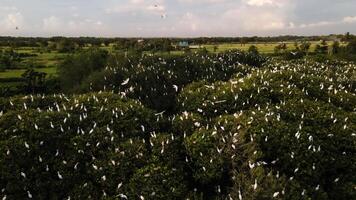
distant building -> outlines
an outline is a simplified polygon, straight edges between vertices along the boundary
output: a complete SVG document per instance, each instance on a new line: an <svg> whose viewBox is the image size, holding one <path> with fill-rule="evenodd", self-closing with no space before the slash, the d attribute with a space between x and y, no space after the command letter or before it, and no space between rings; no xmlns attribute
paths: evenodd
<svg viewBox="0 0 356 200"><path fill-rule="evenodd" d="M177 46L183 48L189 47L189 43L186 41L180 41Z"/></svg>

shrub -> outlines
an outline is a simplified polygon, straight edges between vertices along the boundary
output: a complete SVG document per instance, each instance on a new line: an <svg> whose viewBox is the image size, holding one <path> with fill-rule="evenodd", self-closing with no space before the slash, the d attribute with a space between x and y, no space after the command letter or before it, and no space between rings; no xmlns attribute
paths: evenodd
<svg viewBox="0 0 356 200"><path fill-rule="evenodd" d="M182 176L182 172L180 170L160 165L150 164L141 169L136 172L130 180L130 197L133 199L137 199L141 196L147 199L181 199L185 197L187 191L186 184Z"/></svg>
<svg viewBox="0 0 356 200"><path fill-rule="evenodd" d="M37 199L61 199L70 197L79 198L91 198L96 199L108 196L115 196L122 191L116 190L118 183L128 184L129 180L136 170L144 166L149 158L147 144L149 137L149 132L155 128L152 124L153 113L138 103L112 94L88 94L79 96L66 97L38 98L19 98L13 99L12 106L3 100L1 104L5 113L0 119L0 147L1 151L0 158L1 180L0 187L5 195L10 198L26 198L29 191Z"/></svg>

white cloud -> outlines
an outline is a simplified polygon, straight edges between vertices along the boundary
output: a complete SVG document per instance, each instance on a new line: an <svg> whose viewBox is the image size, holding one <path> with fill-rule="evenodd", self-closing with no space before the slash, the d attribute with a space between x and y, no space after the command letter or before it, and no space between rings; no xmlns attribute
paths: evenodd
<svg viewBox="0 0 356 200"><path fill-rule="evenodd" d="M146 10L154 12L161 12L159 13L165 12L166 8L165 10L165 6L159 5L150 5L146 7Z"/></svg>
<svg viewBox="0 0 356 200"><path fill-rule="evenodd" d="M111 6L104 11L109 14L118 13L123 13L132 12L130 13L142 12L152 14L157 14L161 15L166 13L166 8L164 4L164 0L131 0L127 3L121 3Z"/></svg>
<svg viewBox="0 0 356 200"><path fill-rule="evenodd" d="M355 23L356 23L356 16L346 16L348 17L344 17L342 20L328 21L322 21L311 23L307 23L309 24L304 23L299 25L299 28L305 28L322 27L336 25L344 24Z"/></svg>
<svg viewBox="0 0 356 200"><path fill-rule="evenodd" d="M62 20L55 16L51 16L48 18L43 19L43 30L47 32L56 31L57 31L63 28L64 24L64 22Z"/></svg>
<svg viewBox="0 0 356 200"><path fill-rule="evenodd" d="M224 20L230 21L231 24L234 23L237 25L240 30L248 31L267 30L271 30L282 29L286 27L288 23L286 21L283 15L284 14L272 12L259 10L252 11L248 9L242 8L236 8L238 9L233 9L228 11L224 14L223 19Z"/></svg>
<svg viewBox="0 0 356 200"><path fill-rule="evenodd" d="M178 0L179 2L184 3L195 4L193 3L197 4L200 3L198 4L205 3L222 3L227 1L229 0Z"/></svg>
<svg viewBox="0 0 356 200"><path fill-rule="evenodd" d="M332 25L340 23L341 22L331 21L322 21L313 23L306 24L302 24L298 27L303 28L307 28L316 27L320 27L325 26Z"/></svg>
<svg viewBox="0 0 356 200"><path fill-rule="evenodd" d="M42 30L46 33L52 34L55 35L60 35L62 34L67 35L71 35L75 33L99 33L104 34L107 29L105 28L107 28L103 22L99 20L87 19L79 20L81 19L75 19L69 20L67 21L61 18L54 16L50 16L50 17L43 19Z"/></svg>
<svg viewBox="0 0 356 200"><path fill-rule="evenodd" d="M26 28L25 20L24 17L20 11L14 6L0 6L0 35L4 34L9 35L17 35L23 30Z"/></svg>
<svg viewBox="0 0 356 200"><path fill-rule="evenodd" d="M17 11L18 10L17 7L13 6L0 6L0 11L4 12L9 11Z"/></svg>
<svg viewBox="0 0 356 200"><path fill-rule="evenodd" d="M145 2L145 0L130 0L130 3L135 4L141 4Z"/></svg>
<svg viewBox="0 0 356 200"><path fill-rule="evenodd" d="M254 6L262 6L268 4L272 5L273 3L273 1L271 0L247 0L247 2L245 2L249 5Z"/></svg>
<svg viewBox="0 0 356 200"><path fill-rule="evenodd" d="M15 12L17 13L10 13L5 16L3 20L0 20L0 26L1 26L3 30L8 31L15 30L17 26L18 27L22 28L24 25L24 19L23 15L19 12Z"/></svg>
<svg viewBox="0 0 356 200"><path fill-rule="evenodd" d="M356 16L348 16L343 18L343 22L348 23L352 23L356 22Z"/></svg>
<svg viewBox="0 0 356 200"><path fill-rule="evenodd" d="M197 31L198 27L200 27L201 22L198 17L193 14L189 12L184 14L179 23L181 29L189 31L193 31L193 32Z"/></svg>
<svg viewBox="0 0 356 200"><path fill-rule="evenodd" d="M250 6L255 6L259 7L266 6L271 6L282 7L290 2L288 1L290 0L244 0L245 3Z"/></svg>
<svg viewBox="0 0 356 200"><path fill-rule="evenodd" d="M352 12L356 6L351 0L341 2L329 0L322 9L311 9L325 0L201 0L119 0L93 1L91 5L87 5L87 1L72 1L59 4L49 1L39 8L36 2L19 2L22 0L0 0L0 35L63 35L79 35L86 34L92 36L100 34L115 36L224 36L259 35L302 34L312 34L349 31L355 34L356 15ZM344 13L344 17L340 17L340 12ZM16 31L16 25L21 29ZM326 10L331 11L326 14ZM103 14L105 10L107 15Z"/></svg>

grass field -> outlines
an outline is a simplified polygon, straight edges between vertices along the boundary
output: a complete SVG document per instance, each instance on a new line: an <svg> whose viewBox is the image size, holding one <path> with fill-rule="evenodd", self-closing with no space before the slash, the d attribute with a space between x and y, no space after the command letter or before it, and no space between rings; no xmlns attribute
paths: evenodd
<svg viewBox="0 0 356 200"><path fill-rule="evenodd" d="M14 78L21 77L21 75L27 70L23 69L18 69L14 70L7 70L4 72L0 72L0 78ZM48 68L39 68L35 69L36 71L43 72L47 73L47 76L55 76L57 71L56 67L52 67Z"/></svg>
<svg viewBox="0 0 356 200"><path fill-rule="evenodd" d="M257 47L260 53L265 54L269 54L274 53L274 48L280 43L250 43L242 45L239 43L227 43L223 44L219 44L215 45L213 44L205 45L201 46L207 48L208 51L213 52L214 50L214 46L216 46L218 47L217 52L222 52L228 50L238 49L241 50L246 51L250 48L249 47L253 45ZM294 42L286 42L289 51L290 50L295 50ZM311 52L314 51L317 44L320 44L320 42L311 42L310 50ZM330 45L333 43L330 41L329 40L328 45Z"/></svg>

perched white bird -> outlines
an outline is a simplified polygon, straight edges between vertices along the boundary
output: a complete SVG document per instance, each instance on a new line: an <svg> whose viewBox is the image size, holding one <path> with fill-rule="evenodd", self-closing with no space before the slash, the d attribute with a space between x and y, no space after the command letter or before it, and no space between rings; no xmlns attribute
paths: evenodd
<svg viewBox="0 0 356 200"><path fill-rule="evenodd" d="M239 196L239 200L242 200L242 196L240 188L238 192L239 193L238 196Z"/></svg>
<svg viewBox="0 0 356 200"><path fill-rule="evenodd" d="M273 195L273 198L276 198L279 194L279 192L275 192Z"/></svg>
<svg viewBox="0 0 356 200"><path fill-rule="evenodd" d="M166 111L165 110L159 113L156 113L155 116L162 116Z"/></svg>
<svg viewBox="0 0 356 200"><path fill-rule="evenodd" d="M117 187L117 189L120 189L121 188L123 183L121 182L120 182Z"/></svg>
<svg viewBox="0 0 356 200"><path fill-rule="evenodd" d="M176 92L178 92L178 88L179 89L177 85L173 85L173 89L174 88Z"/></svg>
<svg viewBox="0 0 356 200"><path fill-rule="evenodd" d="M76 171L79 163L76 163L74 167L74 168Z"/></svg>
<svg viewBox="0 0 356 200"><path fill-rule="evenodd" d="M117 195L121 198L126 199L128 199L126 195L122 194Z"/></svg>
<svg viewBox="0 0 356 200"><path fill-rule="evenodd" d="M58 178L62 180L63 178L63 177L59 172L58 170L57 174Z"/></svg>
<svg viewBox="0 0 356 200"><path fill-rule="evenodd" d="M121 85L123 86L128 84L130 79L128 78L122 82Z"/></svg>
<svg viewBox="0 0 356 200"><path fill-rule="evenodd" d="M32 195L28 190L27 192L28 198L32 199Z"/></svg>
<svg viewBox="0 0 356 200"><path fill-rule="evenodd" d="M254 182L253 189L256 190L257 188L257 179L255 179L255 184Z"/></svg>
<svg viewBox="0 0 356 200"><path fill-rule="evenodd" d="M317 185L315 189L317 192L320 188L320 185Z"/></svg>

